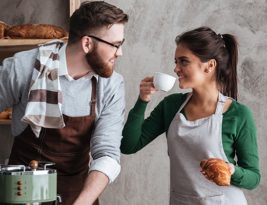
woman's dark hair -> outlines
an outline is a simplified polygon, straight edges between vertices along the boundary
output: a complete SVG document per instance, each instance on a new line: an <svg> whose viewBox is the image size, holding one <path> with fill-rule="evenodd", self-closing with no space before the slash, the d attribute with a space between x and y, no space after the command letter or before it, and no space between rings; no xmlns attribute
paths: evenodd
<svg viewBox="0 0 267 205"><path fill-rule="evenodd" d="M230 34L217 34L211 29L207 27L199 27L199 28L186 32L176 37L175 41L177 45L182 44L188 48L195 55L200 58L201 62L206 62L211 59L215 59L217 64L216 69L216 80L220 86L220 90L223 94L231 97L237 100L237 69L238 55L237 42L234 36Z"/></svg>
<svg viewBox="0 0 267 205"><path fill-rule="evenodd" d="M70 19L69 30L69 37L68 44L74 43L81 39L84 36L90 34L90 32L96 29L100 28L104 26L108 26L117 23L126 23L128 20L128 15L120 9L113 5L107 3L103 1L84 1L80 6L73 14Z"/></svg>

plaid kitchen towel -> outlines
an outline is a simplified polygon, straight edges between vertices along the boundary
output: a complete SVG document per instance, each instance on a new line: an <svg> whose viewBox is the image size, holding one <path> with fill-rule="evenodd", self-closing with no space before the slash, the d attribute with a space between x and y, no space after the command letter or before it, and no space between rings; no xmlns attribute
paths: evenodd
<svg viewBox="0 0 267 205"><path fill-rule="evenodd" d="M39 52L34 67L33 71L31 84L29 89L28 102L26 108L25 114L22 119L22 121L30 125L32 130L38 138L42 127L49 128L61 128L65 126L63 118L62 109L62 94L58 75L59 63L59 50L64 43L63 41L55 40L42 45L38 46Z"/></svg>

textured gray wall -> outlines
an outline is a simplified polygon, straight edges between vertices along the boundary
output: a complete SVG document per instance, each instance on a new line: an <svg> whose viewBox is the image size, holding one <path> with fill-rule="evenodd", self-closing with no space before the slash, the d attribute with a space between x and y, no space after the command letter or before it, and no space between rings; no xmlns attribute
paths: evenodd
<svg viewBox="0 0 267 205"><path fill-rule="evenodd" d="M67 28L69 15L69 0L12 0L0 0L0 21L4 21L8 24L13 25L31 23L54 24L58 26L62 26L63 28Z"/></svg>
<svg viewBox="0 0 267 205"><path fill-rule="evenodd" d="M126 82L127 104L127 112L133 106L138 95L139 82L145 75L151 75L156 71L161 71L174 75L174 52L175 48L174 39L176 35L184 31L203 25L209 26L219 33L232 33L238 37L240 47L239 70L239 100L251 108L255 116L258 132L258 139L262 177L260 185L257 189L245 192L250 205L267 205L267 199L267 154L266 150L267 144L265 133L267 133L266 121L267 117L267 107L265 103L267 99L267 75L266 71L267 57L267 0L223 0L164 0L107 0L124 9L130 16L130 20L126 28L126 41L123 49L124 55L118 62L117 71L124 75ZM122 172L116 181L107 188L100 198L102 205L167 205L169 192L169 163L165 136L163 135L135 155L122 155ZM41 6L40 0L0 0L0 19L8 16L7 23L20 22L32 18L40 23L39 16L46 16L48 23L54 23L66 27L66 21L58 21L61 17L60 13L66 12L64 5L68 1L53 1L61 5L56 13ZM9 22L9 18L13 18L13 14L7 12L3 15L3 5L7 6L20 4L20 2L27 4L27 8L23 8L25 17L15 18L14 22ZM147 114L151 111L166 94L162 93L157 93L148 107ZM46 8L53 8L50 1L42 1L45 5L50 3ZM171 92L181 92L177 85ZM0 137L7 137L0 128ZM30 13L35 13L39 14L34 18L30 17ZM21 11L15 10L14 16ZM0 152L4 151L3 145Z"/></svg>

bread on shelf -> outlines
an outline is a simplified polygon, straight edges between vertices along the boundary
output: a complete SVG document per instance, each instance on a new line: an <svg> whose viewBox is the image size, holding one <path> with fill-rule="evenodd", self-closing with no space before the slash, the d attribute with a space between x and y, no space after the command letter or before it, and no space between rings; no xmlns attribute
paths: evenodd
<svg viewBox="0 0 267 205"><path fill-rule="evenodd" d="M62 28L58 26L50 24L27 24L13 25L9 25L6 23L2 21L0 21L0 39L64 39L68 37L68 32L67 32Z"/></svg>
<svg viewBox="0 0 267 205"><path fill-rule="evenodd" d="M10 26L4 22L2 21L0 21L0 39L4 38L6 36L6 32L9 28Z"/></svg>
<svg viewBox="0 0 267 205"><path fill-rule="evenodd" d="M0 119L9 119L9 112L5 111L1 111L3 112L0 112Z"/></svg>
<svg viewBox="0 0 267 205"><path fill-rule="evenodd" d="M12 26L7 30L6 35L8 37L18 39L18 38L27 39L58 39L62 38L67 37L67 32L62 28L61 27L49 24L23 24L21 25Z"/></svg>
<svg viewBox="0 0 267 205"><path fill-rule="evenodd" d="M5 109L4 111L0 112L0 119L1 119L4 120L2 119L7 120L12 118L12 109L10 108Z"/></svg>

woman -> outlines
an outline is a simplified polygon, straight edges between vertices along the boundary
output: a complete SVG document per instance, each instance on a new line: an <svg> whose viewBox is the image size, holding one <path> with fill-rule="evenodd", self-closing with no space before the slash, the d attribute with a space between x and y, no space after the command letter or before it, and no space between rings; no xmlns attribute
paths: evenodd
<svg viewBox="0 0 267 205"><path fill-rule="evenodd" d="M153 111L148 118L144 120L144 115L147 104L151 99L151 95L156 91L153 85L153 77L147 77L141 81L139 98L128 116L123 132L121 151L126 154L134 153L141 149L162 133L166 131L168 146L168 152L170 159L170 170L171 184L170 205L197 205L231 205L235 204L246 205L247 202L240 188L253 189L259 184L260 179L256 129L251 112L248 108L237 101L237 62L238 52L235 37L229 34L217 34L209 28L201 27L184 33L176 38L175 65L174 71L179 79L179 88L184 89L191 88L193 92L182 94L173 94L163 99ZM231 175L231 186L218 186L204 173L200 173L200 161L212 158L220 158L227 162L232 175Z"/></svg>

